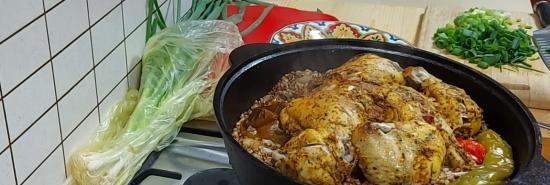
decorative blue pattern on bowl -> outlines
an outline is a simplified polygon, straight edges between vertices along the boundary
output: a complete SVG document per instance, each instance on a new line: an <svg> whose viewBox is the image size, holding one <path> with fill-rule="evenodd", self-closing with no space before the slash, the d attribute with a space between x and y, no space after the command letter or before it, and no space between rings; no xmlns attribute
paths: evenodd
<svg viewBox="0 0 550 185"><path fill-rule="evenodd" d="M372 40L407 45L411 45L410 43L394 35L371 27L350 23L338 21L306 21L308 22L295 23L284 27L276 32L272 35L270 43L277 44L283 44L303 40L334 38L353 38L367 40Z"/></svg>

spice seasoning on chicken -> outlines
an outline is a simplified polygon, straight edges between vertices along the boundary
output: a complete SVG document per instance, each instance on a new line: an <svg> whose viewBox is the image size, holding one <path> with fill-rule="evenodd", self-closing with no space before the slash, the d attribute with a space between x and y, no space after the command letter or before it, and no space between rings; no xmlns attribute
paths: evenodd
<svg viewBox="0 0 550 185"><path fill-rule="evenodd" d="M408 67L403 69L397 63L373 54L362 54L354 57L341 66L323 73L308 70L292 72L284 76L269 93L254 104L248 112L243 113L232 134L244 148L266 164L275 168L285 175L306 183L320 185L355 184L449 184L480 165L455 137L474 138L481 130L487 130L484 124L481 108L470 98L464 90L444 82L430 74L421 67Z"/></svg>

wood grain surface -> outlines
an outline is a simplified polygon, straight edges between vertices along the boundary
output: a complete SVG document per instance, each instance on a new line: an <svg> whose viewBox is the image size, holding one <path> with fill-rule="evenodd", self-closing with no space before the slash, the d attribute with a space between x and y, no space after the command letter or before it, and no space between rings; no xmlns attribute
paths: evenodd
<svg viewBox="0 0 550 185"><path fill-rule="evenodd" d="M384 4L374 4L366 2L354 1L351 3L342 3L342 1L326 0L302 0L298 1L294 0L272 0L270 1L278 5L298 8L304 10L315 11L319 9L324 13L336 16L339 20L363 25L371 27L391 33L396 35L410 43L414 43L417 36L416 34L421 22L421 18L426 8L383 5Z"/></svg>
<svg viewBox="0 0 550 185"><path fill-rule="evenodd" d="M432 38L437 29L453 21L455 17L459 15L464 9L445 7L427 7L426 11L423 17L421 28L419 29L418 38L416 43L417 47L443 55L447 57L463 63L490 76L501 83L515 94L529 107L543 109L550 109L550 72L538 55L535 60L529 61L533 66L534 69L545 71L543 73L521 69L517 71L502 70L492 67L488 69L483 69L479 68L473 64L468 63L467 60L454 56L434 46ZM535 19L531 14L515 12L510 12L513 20L520 19L525 23L531 25L536 28ZM531 33L535 29L530 29Z"/></svg>

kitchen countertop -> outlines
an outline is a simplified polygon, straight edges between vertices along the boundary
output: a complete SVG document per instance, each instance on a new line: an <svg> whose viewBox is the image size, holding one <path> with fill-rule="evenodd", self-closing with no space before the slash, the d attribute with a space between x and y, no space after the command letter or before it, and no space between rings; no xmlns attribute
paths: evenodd
<svg viewBox="0 0 550 185"><path fill-rule="evenodd" d="M335 16L340 20L369 26L395 34L412 43L416 43L418 38L419 30L422 22L422 18L427 6L442 6L468 8L469 7L484 7L519 12L532 13L530 2L527 0L517 1L519 0L486 0L482 1L474 0L455 1L451 0L343 0L339 1L327 0L266 0L279 5L314 11L318 9L324 12ZM550 131L541 128L541 132L543 139L543 154L545 158L550 159ZM530 110L539 122L550 123L550 110L532 109Z"/></svg>

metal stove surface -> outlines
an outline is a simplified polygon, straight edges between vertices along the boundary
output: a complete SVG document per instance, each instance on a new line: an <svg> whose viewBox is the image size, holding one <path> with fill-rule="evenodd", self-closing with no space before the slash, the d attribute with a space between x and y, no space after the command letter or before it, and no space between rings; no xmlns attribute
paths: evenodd
<svg viewBox="0 0 550 185"><path fill-rule="evenodd" d="M218 168L231 168L227 154L221 137L211 136L218 134L216 125L212 122L191 122L183 128L171 145L159 152L154 154L156 156L150 156L143 166L142 171L150 168L180 173L182 178L178 180L153 175L146 177L140 184L135 181L129 184L154 185L182 185L192 175L207 169ZM211 129L204 129L204 127L209 128Z"/></svg>

